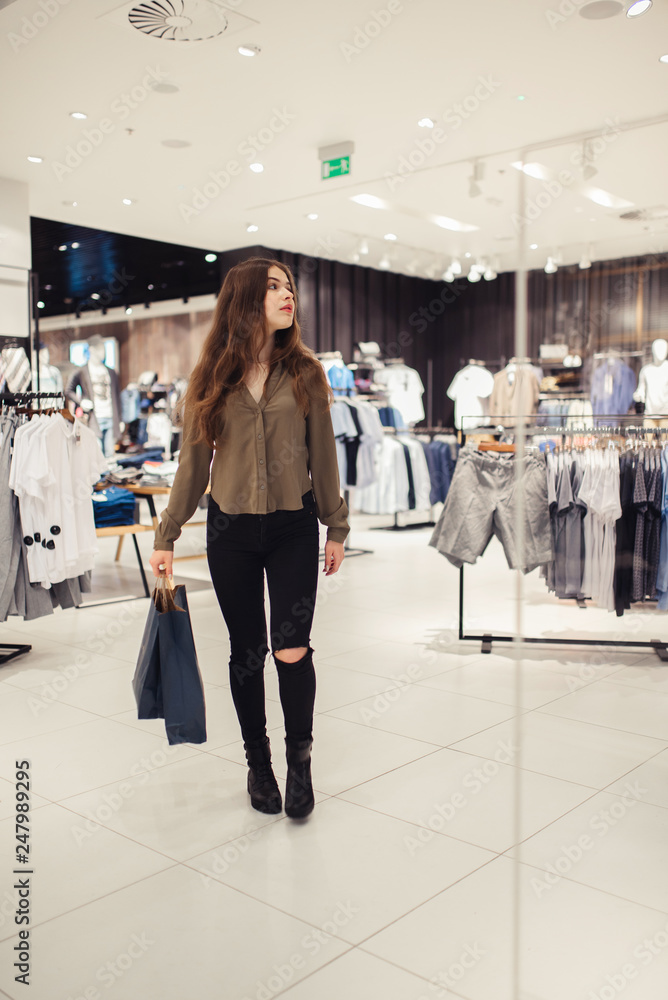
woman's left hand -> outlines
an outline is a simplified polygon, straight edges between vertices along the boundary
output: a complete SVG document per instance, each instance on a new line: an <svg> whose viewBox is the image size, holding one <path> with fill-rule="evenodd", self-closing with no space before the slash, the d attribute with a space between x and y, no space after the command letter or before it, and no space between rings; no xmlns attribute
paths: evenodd
<svg viewBox="0 0 668 1000"><path fill-rule="evenodd" d="M341 565L344 558L344 547L343 543L327 540L325 547L325 562L324 573L328 576L337 572Z"/></svg>

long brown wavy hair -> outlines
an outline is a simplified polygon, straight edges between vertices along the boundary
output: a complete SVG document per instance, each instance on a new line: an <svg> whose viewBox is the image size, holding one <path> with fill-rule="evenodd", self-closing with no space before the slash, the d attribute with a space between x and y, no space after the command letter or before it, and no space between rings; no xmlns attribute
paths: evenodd
<svg viewBox="0 0 668 1000"><path fill-rule="evenodd" d="M212 323L182 402L191 430L193 444L204 439L213 449L220 415L228 396L241 389L252 365L257 363L268 332L265 310L268 271L273 266L281 269L287 276L294 299L293 321L290 327L275 332L275 347L270 360L270 368L263 392L276 365L280 362L293 378L293 391L300 410L305 417L311 404L329 406L332 394L323 368L310 349L304 345L298 320L298 303L296 285L290 269L279 261L268 258L252 257L232 267L226 275L218 299Z"/></svg>

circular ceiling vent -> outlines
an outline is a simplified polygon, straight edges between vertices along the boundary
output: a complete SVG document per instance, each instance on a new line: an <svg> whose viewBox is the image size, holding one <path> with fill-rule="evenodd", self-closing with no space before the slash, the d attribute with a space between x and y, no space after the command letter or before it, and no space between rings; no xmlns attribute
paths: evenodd
<svg viewBox="0 0 668 1000"><path fill-rule="evenodd" d="M226 32L229 23L226 9L216 0L149 0L132 8L128 14L129 23L140 32L161 39L191 42L214 38Z"/></svg>

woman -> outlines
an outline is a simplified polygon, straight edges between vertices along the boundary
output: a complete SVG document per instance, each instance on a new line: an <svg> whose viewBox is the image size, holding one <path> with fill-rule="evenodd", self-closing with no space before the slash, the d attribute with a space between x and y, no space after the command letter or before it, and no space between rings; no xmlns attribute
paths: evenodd
<svg viewBox="0 0 668 1000"><path fill-rule="evenodd" d="M193 513L211 478L207 526L207 556L213 584L230 635L230 686L240 725L249 769L248 788L253 808L266 813L280 813L283 801L272 769L265 714L264 661L270 648L276 664L285 723L288 770L285 805L287 815L298 819L312 812L311 757L315 677L310 636L317 583L319 538L318 519L328 527L324 570L327 576L337 572L344 557L343 542L348 532L347 507L340 494L336 449L329 409L332 396L322 366L301 341L294 277L286 266L274 260L253 257L233 267L226 276L218 300L212 327L190 380L184 403L184 429L179 465L167 507L156 532L151 564L154 574L172 573L173 543ZM268 644L264 605L265 572L271 604L270 639Z"/></svg>

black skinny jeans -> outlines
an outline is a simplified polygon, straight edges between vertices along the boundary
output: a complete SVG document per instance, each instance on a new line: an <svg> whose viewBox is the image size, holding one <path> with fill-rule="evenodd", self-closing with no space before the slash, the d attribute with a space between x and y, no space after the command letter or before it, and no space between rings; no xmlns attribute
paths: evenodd
<svg viewBox="0 0 668 1000"><path fill-rule="evenodd" d="M295 511L279 510L266 515L223 513L210 495L207 522L207 556L213 584L230 637L231 653L229 666L231 691L245 744L256 744L266 733L264 666L267 653L288 648L306 647L306 655L293 664L275 657L287 737L298 740L311 739L316 682L310 638L317 586L319 545L319 532L313 493L309 491L302 497L303 509ZM270 645L268 641L265 613L265 572L270 600Z"/></svg>

